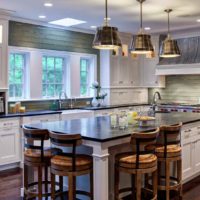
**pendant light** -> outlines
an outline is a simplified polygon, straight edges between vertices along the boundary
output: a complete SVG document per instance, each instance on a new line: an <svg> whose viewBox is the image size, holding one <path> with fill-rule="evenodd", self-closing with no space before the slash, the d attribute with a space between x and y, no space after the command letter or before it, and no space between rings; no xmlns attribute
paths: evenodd
<svg viewBox="0 0 200 200"><path fill-rule="evenodd" d="M148 54L155 51L154 50L151 40L151 36L148 34L143 30L143 20L142 11L143 2L145 2L145 0L135 0L138 1L140 4L140 28L139 33L135 36L133 36L133 37L130 48L130 52L133 54Z"/></svg>
<svg viewBox="0 0 200 200"><path fill-rule="evenodd" d="M168 9L164 11L168 14L168 33L167 37L162 44L160 53L160 57L165 58L173 58L177 57L181 55L177 42L177 41L172 39L170 33L170 24L169 15L172 11L172 9Z"/></svg>
<svg viewBox="0 0 200 200"><path fill-rule="evenodd" d="M122 44L119 36L118 29L117 27L113 27L109 26L108 21L108 5L107 0L105 0L105 11L104 26L100 27L97 28L97 31L94 38L93 44L93 48L98 49L104 49L113 50L118 48L122 46Z"/></svg>

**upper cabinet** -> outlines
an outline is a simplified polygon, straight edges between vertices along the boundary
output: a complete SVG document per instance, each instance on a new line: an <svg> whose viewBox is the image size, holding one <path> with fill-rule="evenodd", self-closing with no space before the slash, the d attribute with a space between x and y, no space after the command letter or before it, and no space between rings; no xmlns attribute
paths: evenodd
<svg viewBox="0 0 200 200"><path fill-rule="evenodd" d="M155 52L155 56L152 58L148 58L145 56L140 56L139 60L140 64L139 63L140 79L140 85L143 87L149 87L147 88L156 87L165 87L165 76L160 76L156 75L156 67L159 61L159 36L152 36L152 42L154 46Z"/></svg>
<svg viewBox="0 0 200 200"><path fill-rule="evenodd" d="M0 19L0 89L4 89L8 87L8 54L8 20Z"/></svg>
<svg viewBox="0 0 200 200"><path fill-rule="evenodd" d="M118 50L110 51L102 50L100 53L100 58L101 86L104 88L121 88L144 87L165 87L165 76L155 76L156 66L159 60L158 54L159 48L159 36L152 37L153 43L155 45L155 49L157 53L154 58L147 58L141 55L135 58L129 53L129 45L131 41L131 34L121 34L122 44L123 42L122 48Z"/></svg>

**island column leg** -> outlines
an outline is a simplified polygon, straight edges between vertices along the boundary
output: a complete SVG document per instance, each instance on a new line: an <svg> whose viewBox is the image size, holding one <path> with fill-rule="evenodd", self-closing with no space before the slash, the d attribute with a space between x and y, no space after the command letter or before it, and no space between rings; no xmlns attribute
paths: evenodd
<svg viewBox="0 0 200 200"><path fill-rule="evenodd" d="M93 161L94 179L94 200L109 200L109 172L108 174L109 168L108 160L109 156L108 149L104 149L104 150L98 147L97 148L93 147Z"/></svg>

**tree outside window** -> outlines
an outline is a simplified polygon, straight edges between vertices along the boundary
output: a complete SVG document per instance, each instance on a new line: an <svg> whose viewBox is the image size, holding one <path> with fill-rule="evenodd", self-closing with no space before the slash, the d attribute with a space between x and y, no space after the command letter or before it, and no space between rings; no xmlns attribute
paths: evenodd
<svg viewBox="0 0 200 200"><path fill-rule="evenodd" d="M24 90L24 86L25 68L25 54L15 53L11 53L9 57L9 97L13 99L23 99L24 97L25 92Z"/></svg>
<svg viewBox="0 0 200 200"><path fill-rule="evenodd" d="M80 63L80 92L81 96L88 96L89 92L89 70L90 60L86 58L81 58Z"/></svg>
<svg viewBox="0 0 200 200"><path fill-rule="evenodd" d="M64 66L64 58L60 57L47 56L43 56L42 61L42 69L43 73L42 74L42 96L45 97L58 97L60 92L62 91L64 86L63 82Z"/></svg>

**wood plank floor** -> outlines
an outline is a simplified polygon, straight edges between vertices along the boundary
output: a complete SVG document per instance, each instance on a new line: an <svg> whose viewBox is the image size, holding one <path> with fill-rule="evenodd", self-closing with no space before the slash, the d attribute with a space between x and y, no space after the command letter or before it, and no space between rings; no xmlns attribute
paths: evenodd
<svg viewBox="0 0 200 200"><path fill-rule="evenodd" d="M21 200L20 195L20 189L22 185L22 172L21 170L17 168L18 169L14 169L6 171L0 173L0 200ZM188 183L184 185L183 189L184 191L183 200L200 200L200 177L197 177L197 178Z"/></svg>

